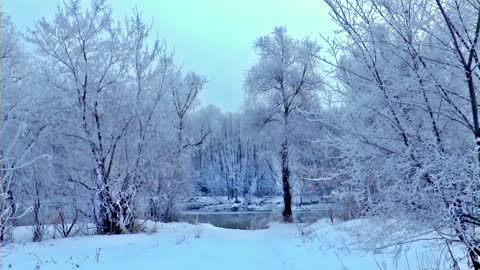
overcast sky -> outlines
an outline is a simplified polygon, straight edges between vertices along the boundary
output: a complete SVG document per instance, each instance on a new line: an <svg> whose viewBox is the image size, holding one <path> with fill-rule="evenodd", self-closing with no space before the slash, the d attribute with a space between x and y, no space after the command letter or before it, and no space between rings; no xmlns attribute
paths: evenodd
<svg viewBox="0 0 480 270"><path fill-rule="evenodd" d="M318 38L318 34L331 35L333 25L329 18L327 6L320 0L236 0L232 1L224 0L110 0L115 15L123 17L132 13L132 8L136 7L143 12L145 19L153 20L155 33L161 39L165 39L169 47L174 49L177 63L182 64L185 70L191 70L205 75L209 82L201 96L202 105L214 104L224 111L236 111L243 102L243 83L245 72L254 62L255 56L252 46L256 37L269 33L275 25L286 26L292 36L300 38L306 35ZM18 28L23 31L41 17L52 18L56 10L57 0L3 0L2 10L10 16Z"/></svg>

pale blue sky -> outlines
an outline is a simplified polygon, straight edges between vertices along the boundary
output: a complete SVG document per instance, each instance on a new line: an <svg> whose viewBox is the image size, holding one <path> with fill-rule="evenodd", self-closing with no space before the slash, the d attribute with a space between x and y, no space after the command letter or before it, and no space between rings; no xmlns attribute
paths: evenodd
<svg viewBox="0 0 480 270"><path fill-rule="evenodd" d="M214 104L224 111L236 111L243 102L243 81L246 70L254 63L255 57L252 45L256 37L269 33L275 25L286 26L292 35L299 38L308 35L317 38L319 33L331 36L333 24L330 20L327 6L320 0L209 0L111 0L110 2L115 14L123 17L129 14L134 6L140 9L147 20L153 19L154 25L154 31L160 39L165 39L169 47L174 49L177 63L182 64L186 70L191 70L203 74L208 78L209 82L201 96L202 105ZM51 18L56 10L57 0L3 0L2 10L10 16L19 29L23 31L41 17Z"/></svg>

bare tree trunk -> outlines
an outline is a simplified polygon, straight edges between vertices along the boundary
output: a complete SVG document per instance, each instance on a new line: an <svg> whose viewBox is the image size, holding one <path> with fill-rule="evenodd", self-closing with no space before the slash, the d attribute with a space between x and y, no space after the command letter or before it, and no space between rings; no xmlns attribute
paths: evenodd
<svg viewBox="0 0 480 270"><path fill-rule="evenodd" d="M33 233L33 237L32 241L35 242L39 242L42 240L43 236L43 225L40 220L40 209L41 205L40 192L39 182L35 174L35 169L34 172L34 195L33 214L34 220Z"/></svg>
<svg viewBox="0 0 480 270"><path fill-rule="evenodd" d="M290 182L289 154L288 143L288 138L286 138L282 144L281 156L282 162L282 179L283 189L284 209L282 213L284 221L287 222L293 222L292 211L291 207L292 201Z"/></svg>
<svg viewBox="0 0 480 270"><path fill-rule="evenodd" d="M105 173L104 166L100 165L96 170L98 184L97 188L96 201L97 199L95 207L98 209L98 218L96 218L96 225L98 234L118 234L122 233L122 231L119 222L119 213L121 209L117 208L113 201L108 184Z"/></svg>
<svg viewBox="0 0 480 270"><path fill-rule="evenodd" d="M107 188L107 190L100 192L99 197L99 201L101 202L99 206L99 219L97 225L97 233L102 234L122 234L122 229L119 222L119 214L121 209L114 204L111 196Z"/></svg>

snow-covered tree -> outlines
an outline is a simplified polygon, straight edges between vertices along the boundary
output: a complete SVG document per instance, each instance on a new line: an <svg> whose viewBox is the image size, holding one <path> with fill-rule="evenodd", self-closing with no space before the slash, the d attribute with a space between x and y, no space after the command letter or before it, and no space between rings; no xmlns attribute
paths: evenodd
<svg viewBox="0 0 480 270"><path fill-rule="evenodd" d="M333 18L346 36L331 43L333 49L336 53L337 79L342 83L338 90L344 94L344 117L338 126L339 134L343 134L337 145L343 152L343 173L335 176L342 183L341 198L343 202L356 210L357 214L395 218L411 224L421 224L435 232L440 238L463 243L473 267L478 270L479 243L475 231L480 224L477 211L478 203L478 150L474 146L478 128L476 96L478 77L478 65L474 65L476 56L480 13L478 3L465 1L435 2L418 0L402 1L333 1L326 1L331 8Z"/></svg>
<svg viewBox="0 0 480 270"><path fill-rule="evenodd" d="M31 113L40 105L33 94L36 89L33 81L35 77L32 74L32 64L26 52L19 34L11 22L9 17L0 12L1 44L0 53L1 79L0 83L1 91L1 99L0 160L1 164L0 209L0 239L3 243L4 236L8 231L12 221L26 214L30 208L19 206L21 194L17 189L24 184L22 176L36 162L49 156L35 151L38 138L46 126L44 119L35 118Z"/></svg>
<svg viewBox="0 0 480 270"><path fill-rule="evenodd" d="M258 55L258 61L248 72L245 84L246 92L250 100L249 104L257 110L258 122L262 125L277 124L279 136L275 139L280 141L281 173L284 202L283 216L285 221L292 222L292 210L290 153L291 135L295 127L296 117L299 117L302 110L307 110L312 101L317 99L318 92L321 88L322 82L318 68L320 47L317 42L309 38L297 40L288 35L286 28L277 26L272 33L257 39L254 46Z"/></svg>
<svg viewBox="0 0 480 270"><path fill-rule="evenodd" d="M106 1L92 1L89 9L82 9L79 1L69 1L64 6L59 8L54 21L40 20L34 28L29 31L28 39L44 57L46 79L63 95L64 102L70 105L63 114L67 125L63 126L62 135L72 141L80 153L90 153L80 168L87 174L81 179L73 180L94 193L94 217L99 233L118 233L129 230L135 217L134 209L135 197L147 166L152 166L153 159L159 155L155 151L145 152L155 131L151 128L158 124L162 98L171 83L173 69L172 56L167 53L164 45L155 40L150 49L148 37L150 29L141 18L138 11L127 21L125 27L115 21L111 14L111 10Z"/></svg>

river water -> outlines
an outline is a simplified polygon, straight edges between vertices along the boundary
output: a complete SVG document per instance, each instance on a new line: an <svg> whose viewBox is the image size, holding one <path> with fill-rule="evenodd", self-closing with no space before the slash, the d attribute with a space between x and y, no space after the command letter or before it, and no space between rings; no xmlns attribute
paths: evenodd
<svg viewBox="0 0 480 270"><path fill-rule="evenodd" d="M245 230L260 229L266 228L269 222L281 220L281 214L273 214L272 211L246 211L244 212L183 212L179 218L181 222L198 223L207 223L217 227L232 229L241 229ZM317 221L319 219L328 217L328 210L311 210L309 211L298 211L294 212L294 221L302 223L308 223Z"/></svg>

